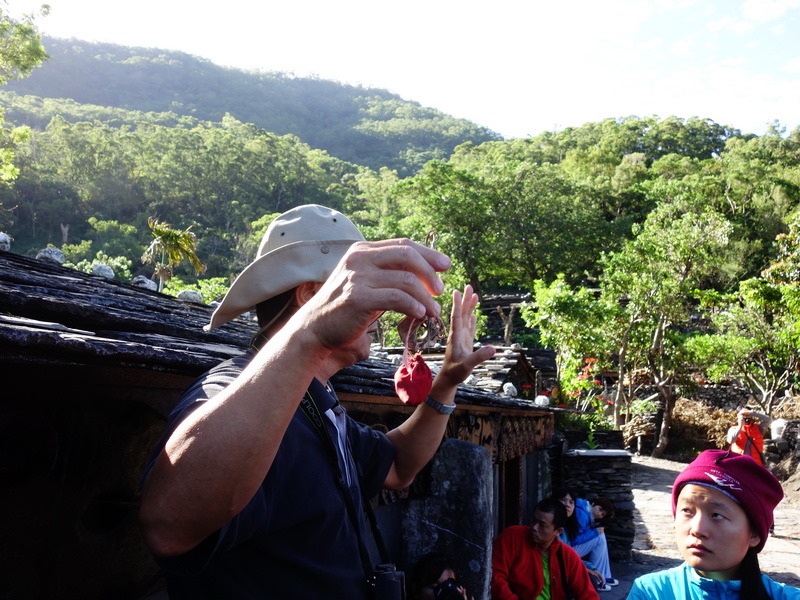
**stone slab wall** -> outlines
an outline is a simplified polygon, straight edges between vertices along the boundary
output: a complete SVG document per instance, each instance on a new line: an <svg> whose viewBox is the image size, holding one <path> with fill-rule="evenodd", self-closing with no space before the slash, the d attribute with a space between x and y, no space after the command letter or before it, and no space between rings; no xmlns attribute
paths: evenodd
<svg viewBox="0 0 800 600"><path fill-rule="evenodd" d="M634 505L632 487L632 469L631 454L624 450L612 449L602 450L568 450L563 457L563 486L569 488L579 497L590 499L603 496L607 497L614 503L615 515L605 527L609 553L612 559L630 559L635 533L635 525L633 517ZM554 477L553 482L554 487L558 487Z"/></svg>
<svg viewBox="0 0 800 600"><path fill-rule="evenodd" d="M440 552L451 558L458 570L459 576L475 600L488 599L491 574L491 552L493 537L493 470L491 456L485 448L470 443L452 439L445 439L433 459L431 467L430 494L408 501L403 510L402 521L402 551L401 564L410 571L419 558L428 552Z"/></svg>

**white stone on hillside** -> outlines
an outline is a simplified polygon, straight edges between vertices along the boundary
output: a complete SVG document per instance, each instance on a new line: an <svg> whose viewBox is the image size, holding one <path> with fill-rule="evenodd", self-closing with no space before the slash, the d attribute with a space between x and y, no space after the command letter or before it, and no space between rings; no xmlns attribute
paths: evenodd
<svg viewBox="0 0 800 600"><path fill-rule="evenodd" d="M65 258L63 253L60 249L50 246L42 249L36 254L36 259L48 261L62 266L65 261Z"/></svg>
<svg viewBox="0 0 800 600"><path fill-rule="evenodd" d="M115 278L115 274L113 270L109 265L103 264L95 264L92 268L92 273L93 275L102 277L106 279L112 280Z"/></svg>
<svg viewBox="0 0 800 600"><path fill-rule="evenodd" d="M156 282L147 277L142 275L139 275L132 278L131 283L133 286L140 287L148 289L152 291L158 291L158 286Z"/></svg>
<svg viewBox="0 0 800 600"><path fill-rule="evenodd" d="M204 304L201 294L197 290L184 289L179 292L176 299L186 302L191 302L200 304Z"/></svg>

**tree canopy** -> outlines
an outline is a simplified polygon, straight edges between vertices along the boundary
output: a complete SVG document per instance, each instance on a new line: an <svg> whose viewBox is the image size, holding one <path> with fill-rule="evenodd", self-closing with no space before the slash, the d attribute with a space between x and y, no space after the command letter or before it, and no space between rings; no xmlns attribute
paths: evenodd
<svg viewBox="0 0 800 600"><path fill-rule="evenodd" d="M6 85L12 80L29 76L33 70L41 64L46 54L32 15L25 16L20 20L13 19L6 11L7 2L3 0L0 4L0 86ZM13 163L15 146L24 140L27 132L26 128L18 127L9 130L3 126L4 112L0 110L0 184L8 185L16 179L18 171ZM0 220L5 209L0 202Z"/></svg>

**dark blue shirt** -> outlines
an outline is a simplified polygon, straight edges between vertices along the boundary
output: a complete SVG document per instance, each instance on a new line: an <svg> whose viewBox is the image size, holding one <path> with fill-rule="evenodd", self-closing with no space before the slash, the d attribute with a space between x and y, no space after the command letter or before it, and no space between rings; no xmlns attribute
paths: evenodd
<svg viewBox="0 0 800 600"><path fill-rule="evenodd" d="M380 491L395 455L394 447L383 434L347 418L348 458L352 472L362 474L354 478L349 491L356 509L358 523L352 523L343 495L349 492L337 483L343 464L336 469L332 460L333 446L326 442L307 416L298 408L287 430L274 461L260 489L242 512L214 535L185 555L161 561L166 573L170 598L270 598L295 600L329 598L355 600L367 598L366 577L361 558L358 535L371 545L371 533L364 517L361 488L368 498ZM167 431L172 430L194 404L211 398L235 379L252 357L248 355L226 361L192 384L170 417ZM336 402L319 381L314 380L309 387L310 393L323 412ZM328 418L322 418L328 433L335 441L335 428Z"/></svg>

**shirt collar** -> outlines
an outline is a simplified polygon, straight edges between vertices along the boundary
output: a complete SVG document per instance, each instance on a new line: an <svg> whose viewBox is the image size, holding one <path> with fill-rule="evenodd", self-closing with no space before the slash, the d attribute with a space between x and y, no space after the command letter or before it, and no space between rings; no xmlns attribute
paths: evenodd
<svg viewBox="0 0 800 600"><path fill-rule="evenodd" d="M328 410L333 408L339 404L338 401L333 393L328 391L325 385L315 378L311 383L308 390L318 407L320 411L324 413Z"/></svg>

